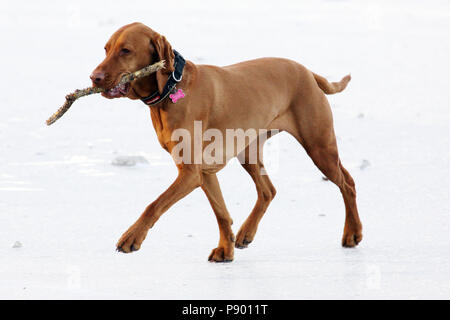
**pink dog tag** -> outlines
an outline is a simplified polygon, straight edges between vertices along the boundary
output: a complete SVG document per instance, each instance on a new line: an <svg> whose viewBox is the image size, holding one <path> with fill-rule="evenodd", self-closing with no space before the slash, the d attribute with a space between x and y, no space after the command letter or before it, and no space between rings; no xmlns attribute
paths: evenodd
<svg viewBox="0 0 450 320"><path fill-rule="evenodd" d="M183 91L181 90L183 89L178 89L178 91L174 93L169 95L169 98L173 101L171 102L175 103L180 99L185 97L185 95Z"/></svg>

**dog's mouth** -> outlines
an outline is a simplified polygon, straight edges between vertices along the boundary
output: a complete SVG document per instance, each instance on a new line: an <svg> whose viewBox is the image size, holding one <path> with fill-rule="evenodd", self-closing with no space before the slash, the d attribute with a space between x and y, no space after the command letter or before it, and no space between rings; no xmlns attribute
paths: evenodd
<svg viewBox="0 0 450 320"><path fill-rule="evenodd" d="M106 90L103 92L102 93L103 96L107 98L117 98L127 96L130 90L130 84L128 83L123 83L125 84L120 84L110 89Z"/></svg>

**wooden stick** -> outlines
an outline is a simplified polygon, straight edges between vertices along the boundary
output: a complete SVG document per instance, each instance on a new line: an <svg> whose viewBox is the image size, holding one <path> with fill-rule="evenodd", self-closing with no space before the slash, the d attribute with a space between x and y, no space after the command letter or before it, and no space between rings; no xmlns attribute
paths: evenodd
<svg viewBox="0 0 450 320"><path fill-rule="evenodd" d="M80 90L74 90L76 91L65 96L66 100L62 107L61 107L45 122L48 126L52 124L62 117L75 101L81 97L93 94L100 93L105 91L105 89L96 87L91 87ZM124 75L121 79L119 83L116 87L133 81L147 76L163 68L166 61L162 60L156 63L145 67L135 72Z"/></svg>

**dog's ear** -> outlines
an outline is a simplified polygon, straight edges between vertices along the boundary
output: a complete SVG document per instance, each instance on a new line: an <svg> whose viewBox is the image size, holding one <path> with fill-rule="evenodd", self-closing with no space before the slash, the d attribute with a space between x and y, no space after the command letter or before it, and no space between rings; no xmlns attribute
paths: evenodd
<svg viewBox="0 0 450 320"><path fill-rule="evenodd" d="M165 60L165 68L157 71L156 74L156 78L159 92L162 94L163 89L170 75L174 70L174 54L172 48L170 44L165 37L160 35L156 33L151 39L151 42L155 50L154 56L161 60Z"/></svg>

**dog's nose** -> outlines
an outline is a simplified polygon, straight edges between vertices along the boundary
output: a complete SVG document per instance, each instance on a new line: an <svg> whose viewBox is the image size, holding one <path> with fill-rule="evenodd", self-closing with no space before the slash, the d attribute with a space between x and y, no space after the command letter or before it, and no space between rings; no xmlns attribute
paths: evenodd
<svg viewBox="0 0 450 320"><path fill-rule="evenodd" d="M94 84L100 84L105 78L105 73L100 71L94 71L90 76L90 78Z"/></svg>

